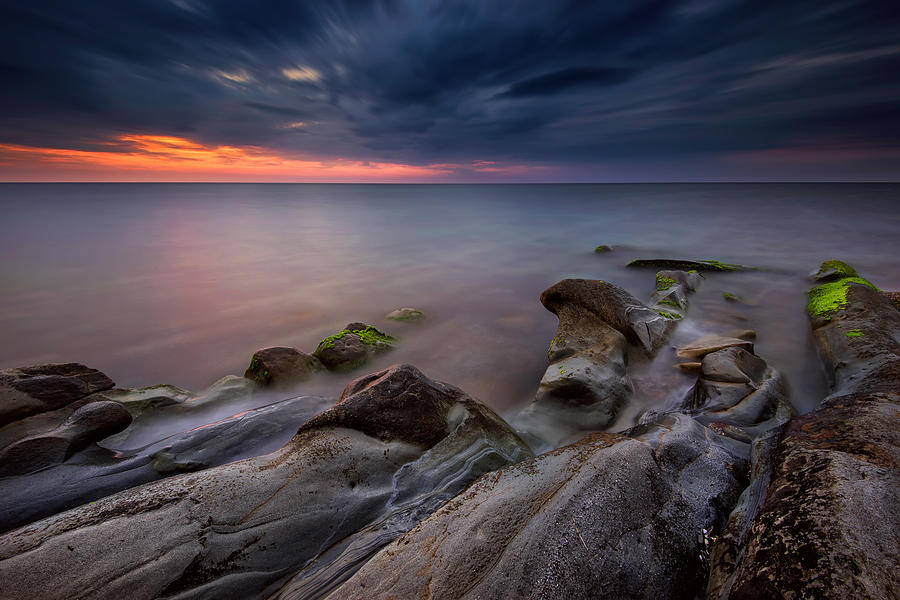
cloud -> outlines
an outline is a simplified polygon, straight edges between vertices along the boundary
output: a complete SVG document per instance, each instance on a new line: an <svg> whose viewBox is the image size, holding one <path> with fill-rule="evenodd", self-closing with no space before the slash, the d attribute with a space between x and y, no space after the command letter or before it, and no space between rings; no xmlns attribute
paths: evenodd
<svg viewBox="0 0 900 600"><path fill-rule="evenodd" d="M266 148L277 155L408 165L453 164L469 176L475 157L505 165L552 165L558 174L573 165L598 173L609 161L628 162L637 173L643 165L689 160L715 168L717 157L788 147L791 140L853 134L876 149L898 146L897 127L884 120L895 116L900 86L887 75L900 69L896 38L900 17L887 3L866 0L850 3L803 0L760 8L749 0L639 0L633 3L513 2L506 0L337 0L325 3L269 1L254 3L181 0L177 2L96 0L89 3L49 0L39 3L0 4L0 144L92 152L123 135L172 137L192 140L204 147Z"/></svg>

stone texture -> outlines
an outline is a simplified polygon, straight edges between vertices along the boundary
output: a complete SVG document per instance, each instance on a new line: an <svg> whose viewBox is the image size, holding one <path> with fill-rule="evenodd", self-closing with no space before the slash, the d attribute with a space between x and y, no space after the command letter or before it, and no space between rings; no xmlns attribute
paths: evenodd
<svg viewBox="0 0 900 600"><path fill-rule="evenodd" d="M77 363L64 363L62 364L50 364L0 370L0 426L36 414L61 408L90 394L102 390L111 388L115 385L108 377L99 371Z"/></svg>
<svg viewBox="0 0 900 600"><path fill-rule="evenodd" d="M541 599L546 598L665 598L693 600L705 583L704 552L707 533L721 524L743 487L746 462L738 446L683 415L669 415L661 423L622 434L593 434L580 442L482 477L465 491L405 535L383 549L347 582L326 597L330 600L365 598Z"/></svg>
<svg viewBox="0 0 900 600"><path fill-rule="evenodd" d="M324 370L322 363L316 357L305 354L293 348L287 347L270 347L258 351L253 354L250 364L244 375L247 378L264 387L269 386L279 388L283 388L307 379L316 372Z"/></svg>
<svg viewBox="0 0 900 600"><path fill-rule="evenodd" d="M738 347L752 353L754 348L754 344L747 340L716 335L707 335L677 348L676 355L679 358L687 358L691 359L700 358L712 352L730 347Z"/></svg>
<svg viewBox="0 0 900 600"><path fill-rule="evenodd" d="M119 598L138 600L161 597L239 598L267 596L288 585L317 590L340 582L368 555L413 525L484 472L525 458L531 454L496 415L458 390L431 382L419 373L416 394L394 384L393 374L410 382L411 367L400 367L352 388L374 403L369 413L376 425L365 422L364 410L351 391L335 408L338 414L304 425L284 447L270 454L148 484L51 517L0 536L0 569L4 573L0 597ZM437 440L437 419L419 412L432 426L425 435L409 430L413 422L380 419L377 413L384 406L415 412L420 400L446 416L445 436ZM445 392L453 398L445 402L436 397ZM385 399L375 392L383 386ZM375 437L353 427L369 430Z"/></svg>
<svg viewBox="0 0 900 600"><path fill-rule="evenodd" d="M794 598L798 599L851 598L894 599L900 597L896 568L900 561L900 470L900 422L900 313L883 295L864 285L850 284L846 304L827 317L810 315L814 336L835 391L814 411L793 419L757 442L753 458L755 476L712 554L712 566L707 599Z"/></svg>
<svg viewBox="0 0 900 600"><path fill-rule="evenodd" d="M418 309L406 307L394 310L385 316L385 319L394 321L413 322L422 320L425 316L424 312Z"/></svg>

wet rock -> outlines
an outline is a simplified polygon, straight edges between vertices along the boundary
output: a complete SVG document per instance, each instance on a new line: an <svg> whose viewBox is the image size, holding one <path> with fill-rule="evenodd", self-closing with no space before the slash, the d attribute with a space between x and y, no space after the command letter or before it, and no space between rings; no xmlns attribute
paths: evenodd
<svg viewBox="0 0 900 600"><path fill-rule="evenodd" d="M122 449L131 438L114 436L103 441L104 446L119 450L108 450L97 446L77 454L64 463L27 475L0 479L0 497L5 498L0 508L0 531L5 531L136 486L179 473L191 472L274 451L283 446L305 421L333 404L333 400L311 396L303 396L275 402L250 410L242 410L237 414L214 420L159 440L158 435L150 442L133 449ZM152 432L157 427L151 422L148 426Z"/></svg>
<svg viewBox="0 0 900 600"><path fill-rule="evenodd" d="M706 598L895 598L900 594L895 571L900 557L900 506L898 502L900 451L900 312L881 294L853 273L833 273L823 264L824 275L831 280L811 290L808 309L814 337L833 384L833 393L813 412L793 418L789 423L755 442L753 481L730 519L723 538L713 547L711 576Z"/></svg>
<svg viewBox="0 0 900 600"><path fill-rule="evenodd" d="M894 304L894 306L900 309L900 292L894 291L885 291L881 292Z"/></svg>
<svg viewBox="0 0 900 600"><path fill-rule="evenodd" d="M0 370L0 426L33 415L61 408L92 393L113 387L114 383L102 372L77 363L65 363L63 364L50 364Z"/></svg>
<svg viewBox="0 0 900 600"><path fill-rule="evenodd" d="M674 366L678 369L683 372L694 374L699 374L701 370L702 366L702 362L686 362L682 363L678 363Z"/></svg>
<svg viewBox="0 0 900 600"><path fill-rule="evenodd" d="M594 250L595 253L608 253L613 251L615 249L611 246L607 245L601 245L603 244L596 246Z"/></svg>
<svg viewBox="0 0 900 600"><path fill-rule="evenodd" d="M166 384L160 384L141 388L115 388L95 393L89 397L93 400L107 400L117 402L125 407L136 418L146 411L151 411L181 404L193 397L193 393L178 387Z"/></svg>
<svg viewBox="0 0 900 600"><path fill-rule="evenodd" d="M300 589L309 597L340 583L362 561L460 491L478 475L531 455L518 438L494 413L455 388L432 382L406 365L353 384L338 405L304 425L284 447L270 454L141 486L55 516L0 536L0 559L4 574L4 593L11 597L126 597L136 600L163 596L256 597ZM413 432L416 423L401 414L416 414L426 425Z"/></svg>
<svg viewBox="0 0 900 600"><path fill-rule="evenodd" d="M333 335L326 338L319 343L313 355L329 370L345 371L354 369L366 363L372 355L390 350L397 340L374 327L359 322L355 322L347 325L344 329Z"/></svg>
<svg viewBox="0 0 900 600"><path fill-rule="evenodd" d="M128 411L117 402L89 402L76 410L62 423L54 429L20 439L0 449L0 477L27 474L65 461L75 453L93 442L99 441L126 428L131 422L132 418Z"/></svg>
<svg viewBox="0 0 900 600"><path fill-rule="evenodd" d="M675 269L687 271L706 271L721 272L755 270L751 267L747 267L742 265L723 263L713 260L692 260L670 259L634 259L625 266L636 268L646 267L651 268Z"/></svg>
<svg viewBox="0 0 900 600"><path fill-rule="evenodd" d="M829 260L822 263L817 271L811 274L811 278L820 283L838 280L849 277L858 277L857 271L843 261L837 260Z"/></svg>
<svg viewBox="0 0 900 600"><path fill-rule="evenodd" d="M757 336L756 330L746 329L735 329L725 334L726 337L740 338L746 340L755 340Z"/></svg>
<svg viewBox="0 0 900 600"><path fill-rule="evenodd" d="M746 463L739 445L708 430L684 415L670 415L663 422L623 434L594 434L577 443L486 475L415 528L385 548L327 598L493 598L694 598L706 583L702 557L706 535L721 524L742 490Z"/></svg>
<svg viewBox="0 0 900 600"><path fill-rule="evenodd" d="M303 353L293 348L287 347L270 347L258 351L253 354L250 364L244 375L248 379L262 386L286 387L309 378L312 374L325 369L318 358Z"/></svg>
<svg viewBox="0 0 900 600"><path fill-rule="evenodd" d="M706 335L688 344L678 347L675 354L679 358L700 358L712 352L730 347L737 347L752 353L754 346L752 342L743 339L714 335Z"/></svg>
<svg viewBox="0 0 900 600"><path fill-rule="evenodd" d="M425 316L424 311L412 308L406 307L397 309L389 313L385 317L385 319L395 321L413 322L422 320Z"/></svg>
<svg viewBox="0 0 900 600"><path fill-rule="evenodd" d="M765 361L741 348L732 346L706 355L703 359L701 365L701 373L703 378L711 381L750 384L756 387L762 382L767 366Z"/></svg>
<svg viewBox="0 0 900 600"><path fill-rule="evenodd" d="M642 347L647 353L652 353L662 345L674 326L669 320L665 319L624 290L612 284L600 280L565 279L545 290L541 295L541 303L560 318L560 327L551 347L551 356L560 352L570 353L592 344L579 344L579 338L584 337L590 338L596 327L588 327L586 333L581 333L580 328L587 320L605 324L620 332L630 343Z"/></svg>

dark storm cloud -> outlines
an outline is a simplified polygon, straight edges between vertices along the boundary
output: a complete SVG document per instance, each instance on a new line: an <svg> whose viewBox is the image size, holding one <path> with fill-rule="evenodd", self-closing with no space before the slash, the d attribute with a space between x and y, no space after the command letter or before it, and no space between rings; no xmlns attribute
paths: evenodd
<svg viewBox="0 0 900 600"><path fill-rule="evenodd" d="M742 0L603 2L420 1L262 2L195 0L10 1L0 3L0 143L91 149L118 135L140 133L183 136L206 144L255 145L314 156L414 163L493 161L591 165L599 162L717 156L804 144L820 137L826 143L897 147L900 57L899 19L892 3L798 1L769 6Z"/></svg>

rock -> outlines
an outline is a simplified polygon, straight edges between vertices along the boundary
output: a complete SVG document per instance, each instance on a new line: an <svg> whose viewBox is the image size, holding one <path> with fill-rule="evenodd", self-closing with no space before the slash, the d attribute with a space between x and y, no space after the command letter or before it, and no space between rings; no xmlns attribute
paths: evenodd
<svg viewBox="0 0 900 600"><path fill-rule="evenodd" d="M829 260L822 263L819 269L810 275L812 279L820 283L838 280L849 277L858 277L857 272L847 264L838 260Z"/></svg>
<svg viewBox="0 0 900 600"><path fill-rule="evenodd" d="M286 595L313 596L345 579L363 560L456 494L482 473L528 457L531 453L497 415L456 388L432 382L409 366L400 366L351 384L341 403L304 425L284 447L270 454L167 479L122 492L0 536L0 562L3 566L4 594L10 597L126 597L137 600L166 596L243 597L267 596L281 589Z"/></svg>
<svg viewBox="0 0 900 600"><path fill-rule="evenodd" d="M683 316L679 313L670 313L674 309L678 311L686 310L688 302L688 295L694 291L702 279L699 273L673 270L659 271L656 275L656 290L651 300L654 307L661 315L678 318Z"/></svg>
<svg viewBox="0 0 900 600"><path fill-rule="evenodd" d="M309 378L313 374L324 369L318 358L303 353L293 348L287 347L270 347L258 351L253 354L250 364L244 375L248 379L264 387L269 386L279 388L286 387Z"/></svg>
<svg viewBox="0 0 900 600"><path fill-rule="evenodd" d="M644 267L674 269L689 271L716 271L721 272L755 270L754 268L741 265L723 263L713 260L692 260L670 259L634 259L625 266L635 268Z"/></svg>
<svg viewBox="0 0 900 600"><path fill-rule="evenodd" d="M900 310L900 292L892 291L883 291L882 293Z"/></svg>
<svg viewBox="0 0 900 600"><path fill-rule="evenodd" d="M191 392L175 386L164 384L160 384L141 388L114 388L93 394L90 398L98 400L110 400L122 404L135 418L146 411L150 411L183 403L194 396Z"/></svg>
<svg viewBox="0 0 900 600"><path fill-rule="evenodd" d="M594 252L597 253L608 253L613 251L614 250L612 246L606 245L599 245L595 247Z"/></svg>
<svg viewBox="0 0 900 600"><path fill-rule="evenodd" d="M333 404L333 400L310 395L276 402L251 410L242 410L236 414L160 439L158 432L152 440L131 450L112 443L118 435L104 440L104 445L118 450L112 451L95 446L90 452L83 451L64 463L27 475L0 479L0 495L5 499L0 508L0 531L5 531L109 495L175 474L200 470L274 451L284 445L308 419ZM154 420L147 424L148 430L159 431L159 424ZM170 409L182 413L182 406L175 406Z"/></svg>
<svg viewBox="0 0 900 600"><path fill-rule="evenodd" d="M764 360L738 347L731 346L711 353L703 357L700 376L685 398L680 410L689 411L700 422L706 425L718 424L720 433L738 440L752 439L790 419L791 410L787 400L787 389L781 374L768 366ZM739 430L740 434L734 435Z"/></svg>
<svg viewBox="0 0 900 600"><path fill-rule="evenodd" d="M746 463L738 444L721 437L683 415L670 415L662 423L621 434L592 434L580 442L484 476L438 511L369 560L354 576L327 596L328 600L407 598L514 599L545 598L652 598L693 599L705 584L704 554L706 539L724 520L743 487Z"/></svg>
<svg viewBox="0 0 900 600"><path fill-rule="evenodd" d="M757 338L757 334L755 330L747 329L737 329L729 332L725 334L725 337L729 337L738 338L746 340L754 340Z"/></svg>
<svg viewBox="0 0 900 600"><path fill-rule="evenodd" d="M900 312L884 297L852 272L836 279L825 264L821 270L831 280L811 290L808 311L815 339L833 385L833 392L816 411L797 417L755 443L753 461L753 481L732 516L720 541L713 548L707 599L768 598L896 598L900 593L895 570L900 558L900 497L900 422Z"/></svg>
<svg viewBox="0 0 900 600"><path fill-rule="evenodd" d="M678 369L684 372L694 374L699 374L701 370L702 366L702 362L686 362L682 363L678 363L674 366Z"/></svg>
<svg viewBox="0 0 900 600"><path fill-rule="evenodd" d="M89 402L76 410L60 425L51 431L26 437L8 445L0 450L0 477L26 474L61 463L89 444L103 439L126 428L131 422L132 418L128 411L117 402Z"/></svg>
<svg viewBox="0 0 900 600"><path fill-rule="evenodd" d="M730 347L737 347L752 353L754 347L752 342L743 339L714 335L706 335L688 344L678 347L675 354L679 358L700 358L712 352Z"/></svg>
<svg viewBox="0 0 900 600"><path fill-rule="evenodd" d="M61 408L90 394L102 390L111 388L115 385L108 377L99 371L77 363L65 363L63 364L50 364L0 370L0 426L36 414Z"/></svg>
<svg viewBox="0 0 900 600"><path fill-rule="evenodd" d="M576 341L581 335L577 327L587 319L604 323L620 332L632 344L642 347L650 354L662 345L674 325L621 288L603 281L579 279L564 279L541 293L541 301L544 306L559 317L562 332L558 331L551 347L551 354L558 352L554 347L560 349L569 345L572 353L581 345ZM564 342L560 338L561 334L568 339Z"/></svg>
<svg viewBox="0 0 900 600"><path fill-rule="evenodd" d="M318 345L313 355L329 370L347 371L358 367L366 363L372 355L390 350L396 341L393 337L388 335L374 327L357 322L348 324L346 328L337 333L322 340Z"/></svg>
<svg viewBox="0 0 900 600"><path fill-rule="evenodd" d="M743 303L743 298L732 293L728 292L722 292L722 297L726 302L737 303Z"/></svg>
<svg viewBox="0 0 900 600"><path fill-rule="evenodd" d="M385 317L386 320L412 322L419 321L425 317L424 312L420 310L406 307L397 309L389 313Z"/></svg>

